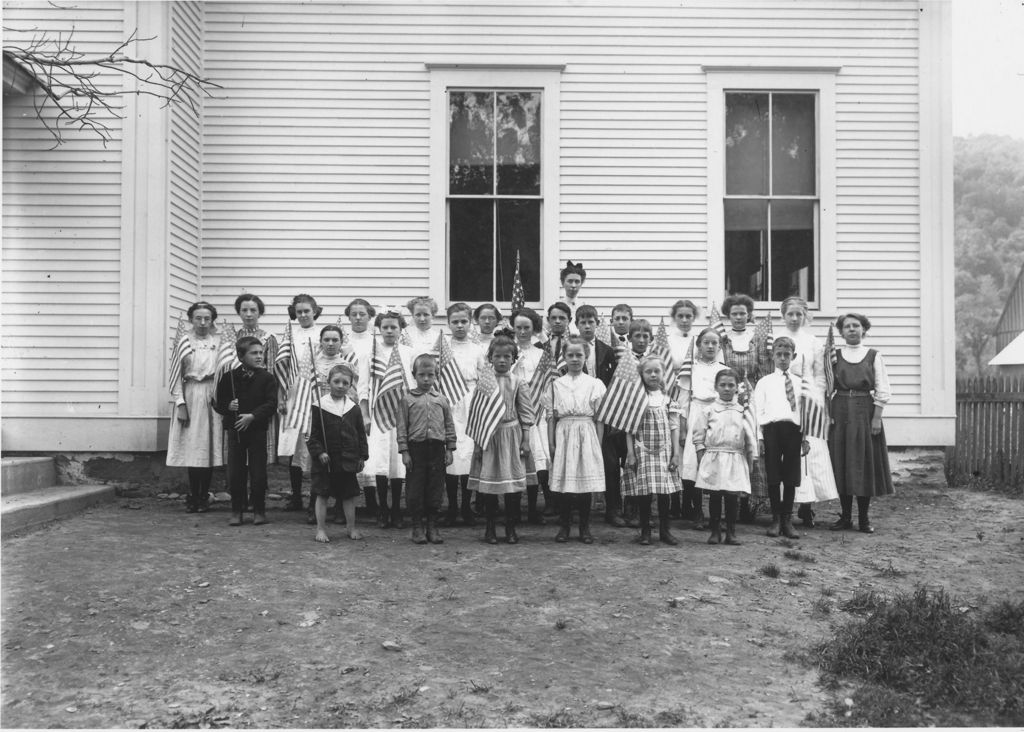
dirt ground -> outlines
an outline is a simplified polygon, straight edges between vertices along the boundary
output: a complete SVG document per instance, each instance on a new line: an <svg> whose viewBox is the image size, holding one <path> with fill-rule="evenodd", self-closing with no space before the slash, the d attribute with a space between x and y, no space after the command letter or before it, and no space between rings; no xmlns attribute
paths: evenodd
<svg viewBox="0 0 1024 732"><path fill-rule="evenodd" d="M766 521L740 528L741 547L707 546L706 536L674 522L681 545L642 547L630 542L636 531L597 525L595 545L553 543L554 526L523 527L519 546L482 544L482 527L446 529L443 546L414 546L407 531L379 530L364 515L358 520L366 540L352 542L334 525L331 545L317 545L302 515L272 510L268 526L228 528L226 507L203 515L184 514L180 503L153 498L123 499L2 544L2 726L7 727L187 727L796 726L823 709L829 698L812 667L795 659L829 636L831 626L850 619L837 605L860 588L889 592L926 584L972 599L1020 598L1024 553L1024 503L990 494L903 485L899 496L875 502L876 535L803 529L798 552L763 534ZM819 505L819 519L831 521L837 505ZM782 570L776 579L759 571L767 563Z"/></svg>

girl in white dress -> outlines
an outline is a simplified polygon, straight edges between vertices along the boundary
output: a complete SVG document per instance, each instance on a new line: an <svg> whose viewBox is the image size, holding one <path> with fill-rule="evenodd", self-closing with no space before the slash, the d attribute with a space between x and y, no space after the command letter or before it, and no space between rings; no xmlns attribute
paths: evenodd
<svg viewBox="0 0 1024 732"><path fill-rule="evenodd" d="M712 404L699 409L693 419L692 434L699 465L696 483L697 488L708 492L711 534L708 540L709 545L722 543L720 527L723 499L725 504L726 531L725 544L739 545L735 532L740 496L751 494L750 472L756 459L756 440L750 423L745 417L743 408L736 400L740 375L731 368L721 368L715 376L715 389L718 396Z"/></svg>
<svg viewBox="0 0 1024 732"><path fill-rule="evenodd" d="M282 338L281 345L275 364L275 374L284 397L279 403L280 429L278 443L278 456L285 459L289 467L291 498L283 510L290 511L302 510L302 480L304 472L309 472L311 465L306 442L312 405L312 394L303 388L303 382L308 383L312 373L312 363L319 346L319 332L316 322L323 310L312 296L304 293L294 297L288 308L290 321Z"/></svg>
<svg viewBox="0 0 1024 732"><path fill-rule="evenodd" d="M670 314L675 327L668 332L668 345L673 364L677 374L688 357L696 360L696 348L694 342L697 330L692 327L699 314L698 306L690 300L681 299L673 303ZM679 494L673 494L671 501L670 518L697 519L702 504L700 492L694 488L688 491L684 488Z"/></svg>
<svg viewBox="0 0 1024 732"><path fill-rule="evenodd" d="M438 311L438 305L432 297L422 296L411 299L406 305L412 317L413 326L404 330L403 337L408 340L408 344L411 348L413 359L422 354L427 353L437 356L437 341L442 329L433 326L433 319Z"/></svg>
<svg viewBox="0 0 1024 732"><path fill-rule="evenodd" d="M545 501L545 513L553 514L555 502L549 487L547 422L540 405L534 405L536 412L536 421L530 431L530 453L525 465L527 489L528 523L542 525L546 522L537 509L538 493L542 488ZM544 348L537 345L534 341L542 326L541 316L531 308L525 307L511 314L512 325L515 335L518 354L513 373L528 388L544 353Z"/></svg>
<svg viewBox="0 0 1024 732"><path fill-rule="evenodd" d="M494 336L494 331L503 318L499 309L492 303L483 303L473 311L473 319L475 326L475 332L471 335L472 340L482 346L485 352Z"/></svg>
<svg viewBox="0 0 1024 732"><path fill-rule="evenodd" d="M185 354L172 365L170 389L175 406L175 414L170 426L166 464L188 468L189 494L186 500L186 511L191 512L205 512L208 508L208 497L212 476L213 467L225 464L226 451L224 443L226 433L213 409L216 385L215 377L221 337L212 330L218 311L204 300L191 305L186 313L193 328L181 336L175 347L175 354Z"/></svg>
<svg viewBox="0 0 1024 732"><path fill-rule="evenodd" d="M701 530L705 529L701 493L696 487L698 461L692 438L693 419L701 408L708 406L716 399L717 393L714 387L716 374L724 366L720 357L720 340L717 332L712 328L706 328L699 333L696 342L696 357L693 366L690 388L683 390L680 398L683 430L680 434L685 436L680 474L684 491L698 491L695 508L694 530Z"/></svg>
<svg viewBox="0 0 1024 732"><path fill-rule="evenodd" d="M796 352L789 372L812 385L811 398L815 400L825 409L824 351L818 339L809 329L809 316L807 302L803 298L792 296L783 301L780 308L786 327L786 334L796 343ZM803 472L800 484L797 488L795 502L799 504L798 515L806 529L815 527L813 502L833 500L839 498L826 439L817 436L804 434L810 446L810 451L802 462Z"/></svg>
<svg viewBox="0 0 1024 732"><path fill-rule="evenodd" d="M469 405L480 371L486 361L486 349L469 338L472 310L464 301L450 305L446 312L451 333L450 344L454 360L468 387L466 393L458 403L452 406L452 414L457 436L457 444L451 465L447 466L445 480L448 508L446 518L446 526L455 526L459 513L459 492L462 496L461 517L466 527L475 525L471 504L473 492L468 488L469 472L474 446L473 440L465 433Z"/></svg>
<svg viewBox="0 0 1024 732"><path fill-rule="evenodd" d="M361 298L355 298L349 303L344 312L349 321L350 327L347 340L344 346L344 353L353 355L355 372L358 376L362 364L370 359L375 338L370 323L376 315L376 310L369 302ZM376 483L375 476L364 471L358 474L357 479L363 491L365 506L370 515L376 516L378 512L375 489ZM353 393L357 393L358 387L357 383L352 389ZM364 424L368 423L368 417L364 413Z"/></svg>
<svg viewBox="0 0 1024 732"><path fill-rule="evenodd" d="M551 459L551 492L560 495L560 527L555 540L561 544L569 540L573 502L578 507L580 520L579 530L580 540L587 545L593 543L589 522L593 494L604 492L605 482L601 444L603 424L595 420L596 409L607 391L605 385L598 379L582 372L589 355L590 345L577 335L567 340L563 353L569 372L554 381L550 390L544 397L547 408L549 448Z"/></svg>
<svg viewBox="0 0 1024 732"><path fill-rule="evenodd" d="M405 469L398 450L396 428L382 431L372 418L371 389L371 373L374 357L386 366L390 361L393 351L397 349L407 389L415 388L415 380L411 372L413 360L412 349L398 342L400 333L407 323L398 311L389 311L377 314L374 325L379 329L381 344L371 351L371 357L361 364L357 385L361 408L366 420L365 425L368 429L369 458L364 468L365 472L375 476L378 508L378 524L380 528L404 528L401 512L400 503L405 474ZM388 505L389 488L391 497L391 507L389 512Z"/></svg>

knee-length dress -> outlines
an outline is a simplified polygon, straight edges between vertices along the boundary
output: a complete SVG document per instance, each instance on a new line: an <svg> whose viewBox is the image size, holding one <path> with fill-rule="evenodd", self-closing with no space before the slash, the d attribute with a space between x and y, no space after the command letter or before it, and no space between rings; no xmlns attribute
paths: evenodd
<svg viewBox="0 0 1024 732"><path fill-rule="evenodd" d="M834 500L838 495L830 456L826 439L811 435L805 435L810 448L808 453L801 461L802 474L800 485L796 488L795 503L801 503ZM796 353L790 367L790 372L810 384L813 391L810 397L824 405L825 378L824 373L824 352L815 335L805 328L794 332L787 329L786 335L793 340L796 346Z"/></svg>
<svg viewBox="0 0 1024 732"><path fill-rule="evenodd" d="M699 410L694 420L692 433L695 450L706 450L698 468L696 487L707 491L724 491L747 494L751 492L749 464L756 454L756 441L751 424L744 414L744 408L734 401L728 402L717 399L712 404Z"/></svg>
<svg viewBox="0 0 1024 732"><path fill-rule="evenodd" d="M181 337L189 340L191 355L185 357L182 367L182 378L171 385L174 407L170 425L166 463L168 466L205 468L224 465L226 461L225 435L221 418L213 410L213 402L215 395L217 362L222 338L214 333L201 338L192 333L187 333ZM189 425L184 427L177 418L177 407L183 403L188 407Z"/></svg>
<svg viewBox="0 0 1024 732"><path fill-rule="evenodd" d="M647 393L647 406L644 412L639 431L636 435L627 435L627 439L633 440L636 466L632 468L628 466L623 470L622 495L629 497L649 495L670 494L681 490L678 473L669 469L672 441L678 440L678 422L681 412L680 406L659 391Z"/></svg>
<svg viewBox="0 0 1024 732"><path fill-rule="evenodd" d="M385 476L391 479L405 479L405 468L398 451L397 432L395 428L385 431L380 429L373 418L373 408L370 404L371 428L368 437L369 457L364 468L366 475ZM415 380L411 373L412 358L412 348L397 343L393 348L398 350L402 371L405 376L407 389L415 388ZM371 386L370 375L372 356L360 365L360 370L358 392L360 401L369 401ZM392 352L390 348L378 344L376 356L385 363L389 362Z"/></svg>
<svg viewBox="0 0 1024 732"><path fill-rule="evenodd" d="M756 334L753 325L748 325L744 331L728 330L723 340L722 359L725 365L737 371L741 379L741 395L743 399L751 398L757 383L764 374L771 373L774 368L767 347L766 339ZM760 460L755 465L750 477L752 495L764 498L768 497L767 483L763 465Z"/></svg>
<svg viewBox="0 0 1024 732"><path fill-rule="evenodd" d="M835 393L832 399L832 413L833 421L829 441L833 469L839 494L865 497L887 495L894 493L883 425L880 435L871 435L871 422L876 404L884 406L890 397L888 377L880 355L877 351L860 346L853 348L843 348L838 351L835 369Z"/></svg>
<svg viewBox="0 0 1024 732"><path fill-rule="evenodd" d="M695 481L697 476L697 457L692 438L693 420L699 411L713 403L718 396L714 388L715 374L724 367L723 363L716 361L708 363L698 359L693 365L690 389L683 392L681 410L682 416L687 419L687 432L679 468L681 480Z"/></svg>
<svg viewBox="0 0 1024 732"><path fill-rule="evenodd" d="M594 414L606 391L604 384L597 378L584 374L575 377L567 374L555 380L552 387L553 399L548 419L557 414L555 429L555 450L550 463L550 486L552 491L562 493L596 493L605 491L605 480L601 445L597 435Z"/></svg>
<svg viewBox="0 0 1024 732"><path fill-rule="evenodd" d="M457 441L452 463L446 469L447 475L468 475L474 448L474 441L465 433L470 399L478 379L479 369L483 366L485 349L468 338L462 341L451 339L450 343L454 360L467 384L467 390L465 396L451 408L456 431Z"/></svg>
<svg viewBox="0 0 1024 732"><path fill-rule="evenodd" d="M468 488L486 495L500 495L525 491L527 482L525 464L520 452L522 444L522 433L534 424L534 412L527 385L512 373L505 375L496 375L496 381L502 397L504 408L501 420L485 451L479 445L475 446L469 474Z"/></svg>

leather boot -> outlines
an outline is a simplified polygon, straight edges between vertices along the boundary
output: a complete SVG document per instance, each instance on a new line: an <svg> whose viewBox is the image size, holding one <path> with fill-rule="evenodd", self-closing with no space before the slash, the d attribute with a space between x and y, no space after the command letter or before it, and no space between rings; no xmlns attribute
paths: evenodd
<svg viewBox="0 0 1024 732"><path fill-rule="evenodd" d="M720 526L720 522L712 521L711 524L711 532L709 537L707 543L712 545L716 545L722 542Z"/></svg>
<svg viewBox="0 0 1024 732"><path fill-rule="evenodd" d="M579 497L579 508L580 522L579 533L581 542L585 544L592 544L594 540L590 530L590 520L592 496L585 494Z"/></svg>
<svg viewBox="0 0 1024 732"><path fill-rule="evenodd" d="M487 518L486 521L485 528L484 541L489 544L496 545L498 542L496 535L496 521L492 518Z"/></svg>
<svg viewBox="0 0 1024 732"><path fill-rule="evenodd" d="M426 526L426 540L433 544L442 544L443 540L438 527L438 522L433 515L428 515Z"/></svg>
<svg viewBox="0 0 1024 732"><path fill-rule="evenodd" d="M403 480L399 479L390 480L390 488L392 501L391 510L391 523L393 528L400 529L404 529L404 524L400 505L403 484Z"/></svg>
<svg viewBox="0 0 1024 732"><path fill-rule="evenodd" d="M412 522L413 522L412 539L413 543L420 544L426 544L428 540L423 531L424 523L423 519L417 517L413 517Z"/></svg>
<svg viewBox="0 0 1024 732"><path fill-rule="evenodd" d="M540 488L542 492L544 500L544 507L542 515L548 517L560 515L555 504L556 502L553 494L550 488L547 477L547 471L539 471L538 478L540 481ZM546 473L542 477L540 473Z"/></svg>
<svg viewBox="0 0 1024 732"><path fill-rule="evenodd" d="M799 539L800 535L794 529L791 522L791 514L782 514L780 518L780 533L787 538L792 539Z"/></svg>
<svg viewBox="0 0 1024 732"><path fill-rule="evenodd" d="M464 525L471 527L476 525L476 523L472 507L472 496L473 492L467 488L461 488L462 500L461 514Z"/></svg>
<svg viewBox="0 0 1024 732"><path fill-rule="evenodd" d="M738 503L736 495L729 495L725 497L726 531L725 545L740 545L741 543L736 538L735 531L738 515Z"/></svg>
<svg viewBox="0 0 1024 732"><path fill-rule="evenodd" d="M560 528L555 538L555 542L562 543L567 542L570 536L571 526L571 505L564 497L560 507L559 524Z"/></svg>
<svg viewBox="0 0 1024 732"><path fill-rule="evenodd" d="M669 527L669 516L663 515L659 517L659 541L672 546L678 545L678 541L671 533Z"/></svg>
<svg viewBox="0 0 1024 732"><path fill-rule="evenodd" d="M457 476L445 476L445 487L448 504L444 520L444 525L448 527L452 527L456 525L458 517L458 503L459 489Z"/></svg>
<svg viewBox="0 0 1024 732"><path fill-rule="evenodd" d="M387 478L382 476L376 476L376 486L378 511L377 513L378 527L382 529L386 529L390 527L391 523L390 518L390 512L388 508L388 489Z"/></svg>
<svg viewBox="0 0 1024 732"><path fill-rule="evenodd" d="M804 503L799 506L797 513L798 518L802 521L803 528L812 529L816 526L814 520L815 514L810 503Z"/></svg>
<svg viewBox="0 0 1024 732"><path fill-rule="evenodd" d="M724 543L728 545L742 545L736 538L735 530L736 526L736 520L726 520L726 535Z"/></svg>
<svg viewBox="0 0 1024 732"><path fill-rule="evenodd" d="M301 467L293 465L289 467L289 474L291 493L289 500L283 508L284 511L300 511L303 509L302 502L301 485L303 476Z"/></svg>
<svg viewBox="0 0 1024 732"><path fill-rule="evenodd" d="M775 537L779 536L780 528L780 516L777 512L773 512L771 523L766 532L766 535L770 537Z"/></svg>
<svg viewBox="0 0 1024 732"><path fill-rule="evenodd" d="M517 544L519 541L515 526L515 522L510 520L506 516L505 529L505 539L508 544Z"/></svg>
<svg viewBox="0 0 1024 732"><path fill-rule="evenodd" d="M624 499L623 521L625 526L631 528L638 528L640 524L638 516L638 512L635 498L628 497Z"/></svg>
<svg viewBox="0 0 1024 732"><path fill-rule="evenodd" d="M639 523L641 531L639 543L644 546L649 546L651 543L651 529L650 522L652 496L642 496L637 499L639 511Z"/></svg>
<svg viewBox="0 0 1024 732"><path fill-rule="evenodd" d="M516 527L520 520L521 506L521 493L509 493L504 495L505 519L505 538L508 544L516 544L520 541L516 532Z"/></svg>

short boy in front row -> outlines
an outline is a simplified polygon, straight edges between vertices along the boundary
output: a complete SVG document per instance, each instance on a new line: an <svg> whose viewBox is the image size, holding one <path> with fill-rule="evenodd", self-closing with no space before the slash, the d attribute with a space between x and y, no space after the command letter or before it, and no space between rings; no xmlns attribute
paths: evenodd
<svg viewBox="0 0 1024 732"><path fill-rule="evenodd" d="M267 488L267 431L269 422L277 410L277 383L275 377L263 368L264 348L258 337L244 336L237 341L236 350L240 365L223 374L217 384L215 410L222 415L224 428L227 432L228 458L227 468L232 507L232 516L228 523L233 526L241 525L246 503L246 470L251 494L255 525L265 524L265 499Z"/></svg>
<svg viewBox="0 0 1024 732"><path fill-rule="evenodd" d="M753 394L753 401L758 430L759 453L763 456L772 513L772 522L766 534L774 538L780 534L791 539L800 538L791 523L795 492L801 481L800 457L809 451L809 444L803 435L800 420L801 381L789 371L796 350L794 341L786 336L775 339L772 358L776 369L758 381ZM782 486L782 493L780 498L780 482Z"/></svg>
<svg viewBox="0 0 1024 732"><path fill-rule="evenodd" d="M417 544L444 543L438 528L438 518L445 492L445 468L452 463L457 439L451 408L447 398L433 391L437 370L436 358L429 354L422 354L413 361L412 371L417 387L403 394L399 407L397 430L397 443L406 471L406 499L413 521L412 541Z"/></svg>

